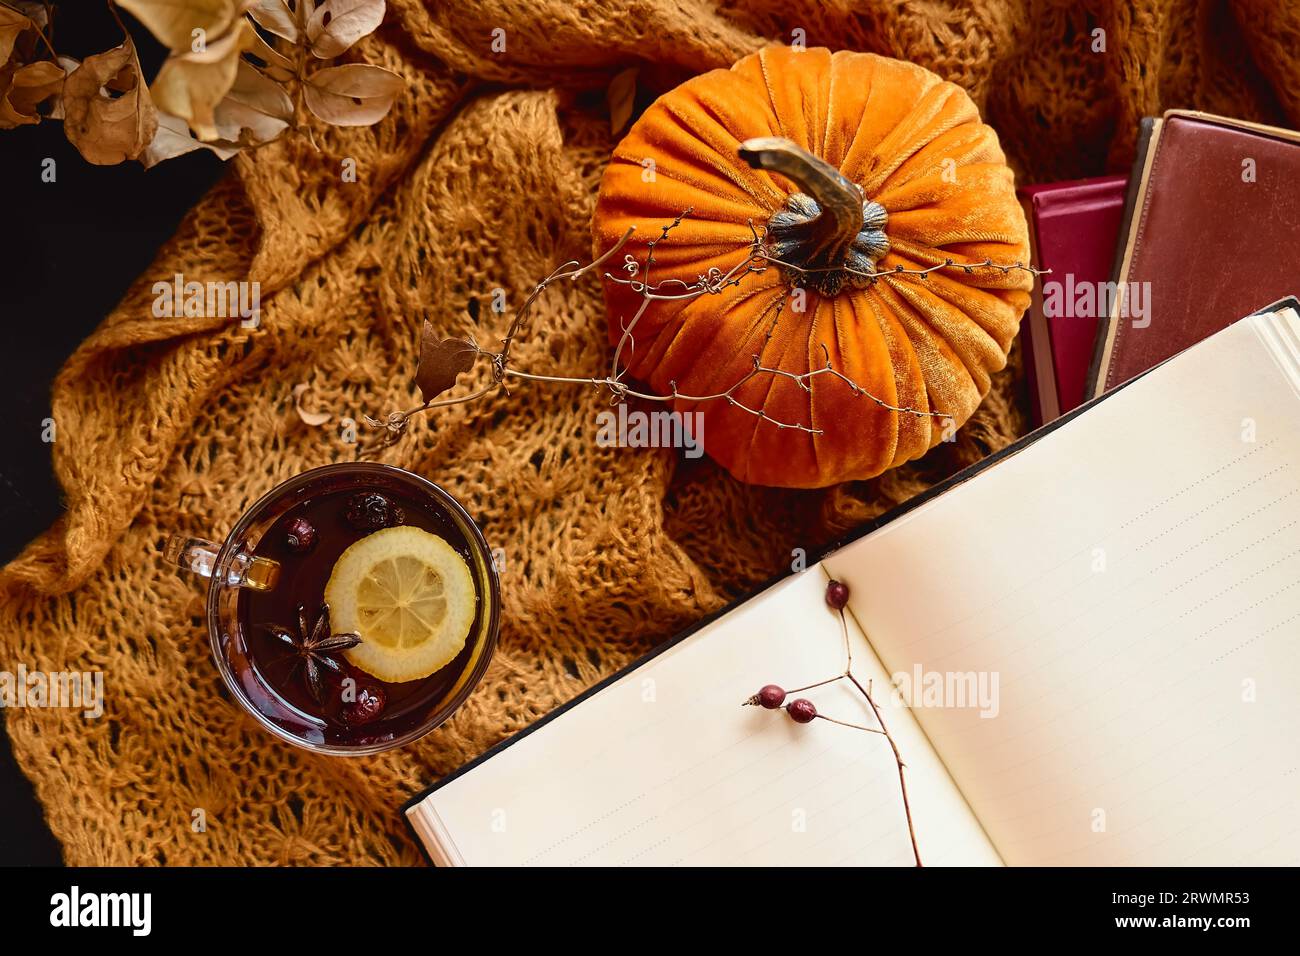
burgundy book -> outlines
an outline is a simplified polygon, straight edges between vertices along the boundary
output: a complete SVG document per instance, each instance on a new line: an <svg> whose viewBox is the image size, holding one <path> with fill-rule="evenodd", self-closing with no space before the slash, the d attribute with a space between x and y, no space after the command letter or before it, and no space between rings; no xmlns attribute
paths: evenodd
<svg viewBox="0 0 1300 956"><path fill-rule="evenodd" d="M1032 263L1052 272L1036 280L1032 306L1022 327L1035 426L1050 422L1083 403L1101 313L1095 308L1075 308L1085 298L1081 290L1089 286L1099 287L1110 280L1124 207L1127 174L1023 187L1018 191L1029 223Z"/></svg>
<svg viewBox="0 0 1300 956"><path fill-rule="evenodd" d="M1300 133L1202 113L1174 110L1157 119L1145 119L1129 193L1108 318L1098 333L1087 393L1089 399L1142 373L1230 324L1238 317L1291 293L1300 277Z"/></svg>

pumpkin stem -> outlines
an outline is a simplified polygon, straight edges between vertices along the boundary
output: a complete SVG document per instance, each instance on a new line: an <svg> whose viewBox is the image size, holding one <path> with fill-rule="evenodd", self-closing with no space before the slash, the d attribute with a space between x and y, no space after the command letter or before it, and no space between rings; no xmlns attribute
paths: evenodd
<svg viewBox="0 0 1300 956"><path fill-rule="evenodd" d="M765 241L768 253L785 266L792 284L812 286L824 295L836 295L850 278L856 286L890 247L883 230L888 215L879 204L865 200L861 189L832 165L789 140L778 137L762 137L746 140L739 148L739 156L753 168L776 172L796 183L804 192L792 194L784 207L768 220Z"/></svg>

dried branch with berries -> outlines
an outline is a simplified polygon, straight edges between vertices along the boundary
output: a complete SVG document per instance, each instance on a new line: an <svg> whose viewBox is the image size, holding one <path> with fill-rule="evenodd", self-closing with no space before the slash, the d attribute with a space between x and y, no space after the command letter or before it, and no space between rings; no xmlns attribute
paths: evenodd
<svg viewBox="0 0 1300 956"><path fill-rule="evenodd" d="M830 678L787 691L777 684L766 685L742 703L746 706L760 706L768 710L784 709L792 720L802 725L821 720L845 727L883 736L889 742L896 765L904 811L916 867L922 866L908 795L904 762L897 744L887 727L880 708L872 695L872 682L868 681L865 685L852 673L852 655L845 610L849 597L849 589L846 584L832 579L828 585L825 597L827 605L839 615L844 644L845 664L843 672ZM841 682L848 681L864 698L873 717L874 725L862 724L837 719L820 713L812 702L806 698L788 699L790 695Z"/></svg>

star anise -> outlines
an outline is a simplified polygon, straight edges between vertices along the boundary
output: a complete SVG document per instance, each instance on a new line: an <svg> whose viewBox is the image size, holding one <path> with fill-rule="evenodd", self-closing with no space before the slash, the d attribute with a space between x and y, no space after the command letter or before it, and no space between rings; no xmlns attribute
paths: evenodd
<svg viewBox="0 0 1300 956"><path fill-rule="evenodd" d="M322 702L324 690L323 670L342 673L342 665L333 657L361 643L361 637L355 633L331 634L329 604L322 603L314 626L310 627L304 605L299 605L297 611L297 633L275 622L261 625L272 636L292 648L298 657L291 675L301 666L304 670L307 687L312 697L318 704Z"/></svg>

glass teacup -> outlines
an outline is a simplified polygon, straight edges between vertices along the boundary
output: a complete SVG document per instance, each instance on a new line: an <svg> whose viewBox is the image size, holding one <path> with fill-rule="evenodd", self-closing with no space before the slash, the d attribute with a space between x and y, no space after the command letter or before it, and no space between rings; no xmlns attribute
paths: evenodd
<svg viewBox="0 0 1300 956"><path fill-rule="evenodd" d="M349 755L372 754L412 742L442 723L463 703L485 672L495 646L500 622L499 580L487 541L463 507L437 485L402 469L377 463L341 463L310 470L279 485L248 509L222 544L176 535L166 545L167 560L210 579L206 607L212 654L230 692L265 728L282 739L317 752ZM366 538L381 533L430 548L437 559L465 566L446 568L472 582L473 608L456 603L458 624L444 626L443 644L470 620L462 646L453 643L433 672L407 680L370 661L379 652L407 653L407 643L419 644L422 623L447 606L446 582L415 560L400 556L373 573L361 592L380 596L380 611L362 603L360 612L349 602L346 614L355 629L344 633L325 601L326 586L341 555ZM400 593L401 611L385 611L384 595ZM450 550L430 540L436 535Z"/></svg>

